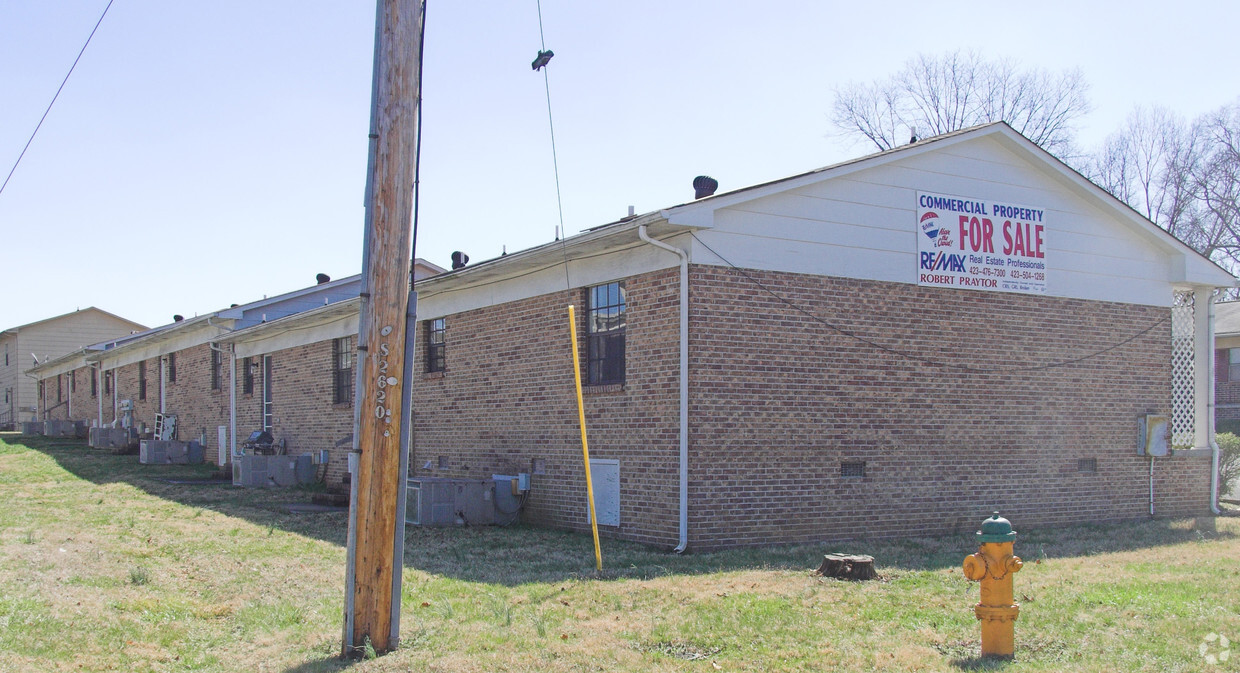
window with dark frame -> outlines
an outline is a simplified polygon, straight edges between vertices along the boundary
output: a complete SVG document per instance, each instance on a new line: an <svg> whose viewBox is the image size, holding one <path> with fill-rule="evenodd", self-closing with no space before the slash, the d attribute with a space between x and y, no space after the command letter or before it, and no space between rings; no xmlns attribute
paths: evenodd
<svg viewBox="0 0 1240 673"><path fill-rule="evenodd" d="M138 361L138 376L139 400L145 400L147 395L147 384L146 361Z"/></svg>
<svg viewBox="0 0 1240 673"><path fill-rule="evenodd" d="M347 404L352 402L354 382L353 375L353 360L352 337L344 337L333 340L333 403L338 404Z"/></svg>
<svg viewBox="0 0 1240 673"><path fill-rule="evenodd" d="M90 384L90 396L93 398L97 397L98 391L98 383L96 374L96 370L88 370L89 374Z"/></svg>
<svg viewBox="0 0 1240 673"><path fill-rule="evenodd" d="M112 393L112 386L113 372L109 371L104 373L104 394L107 395Z"/></svg>
<svg viewBox="0 0 1240 673"><path fill-rule="evenodd" d="M220 390L220 384L222 364L220 352L216 348L215 344L210 344L210 390Z"/></svg>
<svg viewBox="0 0 1240 673"><path fill-rule="evenodd" d="M62 375L57 375L56 382L57 402L63 402Z"/></svg>
<svg viewBox="0 0 1240 673"><path fill-rule="evenodd" d="M622 384L625 380L625 358L626 296L623 282L615 282L589 288L587 300L587 365L586 377L588 384Z"/></svg>
<svg viewBox="0 0 1240 673"><path fill-rule="evenodd" d="M253 394L254 386L254 372L256 364L251 357L244 357L242 364L242 390L243 394Z"/></svg>
<svg viewBox="0 0 1240 673"><path fill-rule="evenodd" d="M170 353L167 357L167 375L169 383L175 383L177 371L176 368L176 353Z"/></svg>
<svg viewBox="0 0 1240 673"><path fill-rule="evenodd" d="M426 331L427 335L426 350L426 372L430 373L446 371L446 318L439 318L427 321Z"/></svg>
<svg viewBox="0 0 1240 673"><path fill-rule="evenodd" d="M69 383L70 381L70 393L76 392L76 370L72 370L70 373Z"/></svg>

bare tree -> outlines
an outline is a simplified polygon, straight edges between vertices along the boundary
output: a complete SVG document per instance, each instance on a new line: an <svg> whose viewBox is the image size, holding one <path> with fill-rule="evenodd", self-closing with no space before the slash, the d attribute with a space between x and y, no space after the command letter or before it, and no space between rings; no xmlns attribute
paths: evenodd
<svg viewBox="0 0 1240 673"><path fill-rule="evenodd" d="M954 51L937 57L922 55L907 62L903 70L884 80L867 84L853 83L837 89L830 120L844 135L867 140L883 151L904 143L906 137L941 134L984 123L1004 120L1039 146L1063 158L1074 153L1075 124L1089 109L1086 83L1078 69L1055 75L1039 70L1020 70L1013 60L986 61L975 53Z"/></svg>
<svg viewBox="0 0 1240 673"><path fill-rule="evenodd" d="M1202 117L1191 124L1162 108L1139 108L1132 113L1123 127L1107 139L1103 146L1087 163L1085 171L1094 181L1190 246L1232 271L1240 270L1240 104L1234 104Z"/></svg>

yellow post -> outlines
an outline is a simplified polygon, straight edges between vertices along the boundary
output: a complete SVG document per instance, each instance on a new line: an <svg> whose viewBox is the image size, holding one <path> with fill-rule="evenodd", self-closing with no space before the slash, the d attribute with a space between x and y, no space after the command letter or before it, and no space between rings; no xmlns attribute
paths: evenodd
<svg viewBox="0 0 1240 673"><path fill-rule="evenodd" d="M1011 658L1014 653L1014 625L1019 613L1019 606L1014 600L1013 575L1021 569L1023 564L1020 558L1014 555L1013 542L1016 536L1008 521L995 512L993 516L983 522L982 530L977 533L980 551L964 559L963 572L968 579L981 582L980 602L975 606L975 615L981 623L981 654L985 657Z"/></svg>
<svg viewBox="0 0 1240 673"><path fill-rule="evenodd" d="M587 438L581 379L579 362L577 333L575 321L575 310L573 305L569 305L568 312L570 327L572 358L581 433L585 473L590 519L592 529L597 570L602 571L602 562L590 468L590 462Z"/></svg>

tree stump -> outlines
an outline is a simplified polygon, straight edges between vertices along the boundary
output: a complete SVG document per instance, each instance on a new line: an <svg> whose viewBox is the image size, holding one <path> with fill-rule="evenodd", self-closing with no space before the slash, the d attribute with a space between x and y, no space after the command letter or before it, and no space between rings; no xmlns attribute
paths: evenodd
<svg viewBox="0 0 1240 673"><path fill-rule="evenodd" d="M867 555L852 555L835 553L825 555L822 564L816 573L822 576L861 581L875 579L877 574L874 568L874 557Z"/></svg>

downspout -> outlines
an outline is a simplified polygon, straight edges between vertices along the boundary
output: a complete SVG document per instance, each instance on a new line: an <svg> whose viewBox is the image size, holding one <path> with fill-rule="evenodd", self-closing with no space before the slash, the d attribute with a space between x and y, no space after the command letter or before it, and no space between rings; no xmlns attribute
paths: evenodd
<svg viewBox="0 0 1240 673"><path fill-rule="evenodd" d="M653 246L675 254L680 258L679 343L680 370L679 375L679 543L674 552L678 554L682 553L687 549L688 541L688 446L689 442L688 419L688 369L689 339L688 335L689 299L688 254L679 248L648 237L646 225L638 227L638 235L641 240Z"/></svg>
<svg viewBox="0 0 1240 673"><path fill-rule="evenodd" d="M103 426L102 418L103 410L102 366L100 362L90 363L95 381L95 388L98 412L98 420L97 427L102 428Z"/></svg>
<svg viewBox="0 0 1240 673"><path fill-rule="evenodd" d="M1211 381L1208 396L1208 420L1209 446L1211 450L1212 458L1210 507L1213 514L1220 515L1221 511L1219 507L1219 478L1220 448L1216 440L1215 424L1216 402L1216 386L1214 382L1214 374L1216 366L1216 350L1214 346L1215 322L1215 305L1212 295L1208 303L1208 333L1211 346L1209 350L1209 369Z"/></svg>
<svg viewBox="0 0 1240 673"><path fill-rule="evenodd" d="M229 354L231 365L229 375L229 383L230 391L229 395L230 445L227 449L229 453L235 451L236 401L236 364L235 345L230 344ZM217 451L217 464L222 468L227 462L228 458L224 446L218 446ZM211 350L221 353L221 359L226 351L209 340L208 345ZM208 317L208 325L217 327L228 332L235 330L212 325Z"/></svg>
<svg viewBox="0 0 1240 673"><path fill-rule="evenodd" d="M221 467L225 466L236 454L236 349L235 344L230 344L229 352L231 365L229 376L230 391L229 396L229 446L226 454L224 446L217 447L217 464ZM208 326L217 328L226 334L236 331L236 329L212 323L212 318L208 317L206 321ZM209 348L223 354L225 351L213 342L208 341Z"/></svg>
<svg viewBox="0 0 1240 673"><path fill-rule="evenodd" d="M166 393L168 356L165 355L160 358L160 400L159 413L166 416Z"/></svg>
<svg viewBox="0 0 1240 673"><path fill-rule="evenodd" d="M234 461L237 455L236 434L236 379L237 361L235 343L231 351L230 392L229 439L229 461ZM218 461L222 468L226 461Z"/></svg>

